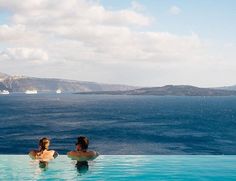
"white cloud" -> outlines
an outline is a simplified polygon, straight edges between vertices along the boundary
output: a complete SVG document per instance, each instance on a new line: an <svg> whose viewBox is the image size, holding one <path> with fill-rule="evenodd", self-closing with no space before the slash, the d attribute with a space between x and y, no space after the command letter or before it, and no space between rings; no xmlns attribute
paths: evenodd
<svg viewBox="0 0 236 181"><path fill-rule="evenodd" d="M179 15L181 13L181 9L177 6L172 6L171 8L170 6L169 12L173 15Z"/></svg>
<svg viewBox="0 0 236 181"><path fill-rule="evenodd" d="M41 0L37 1L32 0L28 0L24 3L18 0L12 0L12 1L1 3L0 7L12 9L15 13L13 17L14 23L37 25L50 25L48 24L57 25L61 25L65 23L67 25L89 24L103 24L110 25L108 24L125 25L132 25L145 26L150 23L150 19L146 16L131 10L127 10L111 11L107 10L102 6L94 1L76 0L70 0L66 1L62 0L52 1Z"/></svg>
<svg viewBox="0 0 236 181"><path fill-rule="evenodd" d="M126 9L114 11L107 10L102 6L96 2L92 1L76 0L72 0L66 1L62 0L56 1L46 1L42 0L38 2L31 0L27 0L26 6L16 0L10 2L6 2L0 5L15 11L12 17L12 25L8 25L0 26L0 36L5 37L5 41L10 42L18 47L33 47L37 49L44 49L49 51L50 58L59 62L64 60L75 61L101 61L109 63L114 63L131 61L158 62L169 61L169 59L185 59L182 54L185 50L189 51L194 46L201 43L196 35L194 39L192 35L184 37L179 37L170 33L154 32L144 32L136 31L132 26L148 26L151 22L151 18L135 11ZM140 7L141 5L134 1L132 2L133 7ZM201 46L196 47L201 49Z"/></svg>
<svg viewBox="0 0 236 181"><path fill-rule="evenodd" d="M136 1L132 1L131 4L131 8L135 11L144 11L145 10L145 6Z"/></svg>
<svg viewBox="0 0 236 181"><path fill-rule="evenodd" d="M48 54L44 51L40 49L26 48L8 48L4 51L0 52L0 57L2 57L4 59L20 61L29 61L35 63L42 63L48 60Z"/></svg>
<svg viewBox="0 0 236 181"><path fill-rule="evenodd" d="M210 50L210 46L203 41L198 35L193 33L181 36L165 32L160 32L148 31L153 19L140 11L141 5L134 1L132 3L133 9L108 10L96 1L76 0L37 0L25 0L23 4L21 0L12 0L10 1L0 1L0 8L9 9L12 14L11 21L5 25L0 25L0 37L1 41L0 46L6 48L0 54L1 68L7 72L11 73L13 69L17 69L25 74L36 76L68 78L73 79L115 83L138 84L152 85L164 82L170 83L187 80L185 77L190 77L192 70L196 72L204 69L202 76L207 75L207 71L203 68L205 65L214 72L213 66L217 60L221 66L224 58L224 52L216 57ZM179 14L182 11L176 6L172 12ZM229 53L228 62L235 56ZM199 79L199 83L203 82L208 79L204 78ZM184 67L189 71L178 71ZM137 30L146 28L146 31ZM223 67L229 66L224 64ZM37 62L37 66L33 65Z"/></svg>
<svg viewBox="0 0 236 181"><path fill-rule="evenodd" d="M44 44L42 43L43 41L45 36L36 31L30 31L26 25L19 24L15 24L11 25L3 24L4 25L0 25L0 37L1 43L11 44L15 46L19 46L18 45L21 47L23 45L37 46L40 44Z"/></svg>

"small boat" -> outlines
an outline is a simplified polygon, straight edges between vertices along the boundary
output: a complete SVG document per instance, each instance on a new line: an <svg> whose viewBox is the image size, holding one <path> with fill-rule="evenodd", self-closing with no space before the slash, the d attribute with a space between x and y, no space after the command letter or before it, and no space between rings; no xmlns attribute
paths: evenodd
<svg viewBox="0 0 236 181"><path fill-rule="evenodd" d="M56 91L57 94L61 94L63 92L59 89L57 90Z"/></svg>
<svg viewBox="0 0 236 181"><path fill-rule="evenodd" d="M4 91L0 91L0 94L7 95L9 94L9 91L7 90L2 90Z"/></svg>
<svg viewBox="0 0 236 181"><path fill-rule="evenodd" d="M37 94L38 93L37 90L27 90L26 89L25 94Z"/></svg>

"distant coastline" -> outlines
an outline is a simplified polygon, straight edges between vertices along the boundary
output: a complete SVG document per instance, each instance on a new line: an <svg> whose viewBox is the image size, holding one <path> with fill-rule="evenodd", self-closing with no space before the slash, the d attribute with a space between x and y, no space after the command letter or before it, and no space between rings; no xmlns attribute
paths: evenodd
<svg viewBox="0 0 236 181"><path fill-rule="evenodd" d="M236 96L236 91L232 90L227 90L208 88L201 88L192 86L184 85L165 85L167 86L160 87L142 88L133 90L123 91L108 91L88 92L79 92L76 94L95 94L100 95L98 94L109 95L147 95L166 96Z"/></svg>
<svg viewBox="0 0 236 181"><path fill-rule="evenodd" d="M48 93L52 92L57 93L60 89L60 93L70 93L81 92L102 91L122 91L136 89L139 87L125 85L115 84L108 84L92 82L82 81L70 80L51 78L40 78L21 76L12 76L4 73L0 73L0 91L9 91L10 93L15 92L21 92L23 93L29 90L34 90L38 92L39 93Z"/></svg>
<svg viewBox="0 0 236 181"><path fill-rule="evenodd" d="M17 92L21 92L23 93L29 90L34 90L40 93L52 93L50 92L58 93L58 91L61 93L91 94L95 94L97 95L101 94L112 95L146 95L169 96L236 96L236 86L229 86L213 88L202 88L189 85L168 85L160 87L138 87L126 85L116 84L107 84L92 82L80 81L60 79L44 78L38 78L22 76L12 76L4 73L0 73L0 92L7 91L11 93Z"/></svg>

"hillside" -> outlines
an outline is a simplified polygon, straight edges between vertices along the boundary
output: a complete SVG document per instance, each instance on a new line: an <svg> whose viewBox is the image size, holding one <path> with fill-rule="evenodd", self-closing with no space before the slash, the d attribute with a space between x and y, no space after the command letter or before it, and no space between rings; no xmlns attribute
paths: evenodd
<svg viewBox="0 0 236 181"><path fill-rule="evenodd" d="M59 89L63 92L81 92L102 91L124 91L134 89L138 87L126 86L128 85L108 84L104 84L92 82L79 81L71 80L58 79L46 78L37 78L21 76L11 76L6 74L0 73L0 90L8 90L12 92L24 92L27 90L31 90L35 89L39 92L54 92L58 89Z"/></svg>
<svg viewBox="0 0 236 181"><path fill-rule="evenodd" d="M224 90L215 89L209 88L202 88L186 85L165 85L167 86L159 87L142 88L138 89L125 91L101 91L90 93L82 93L85 94L100 94L119 95L148 95L167 96L234 96L236 95L236 91Z"/></svg>

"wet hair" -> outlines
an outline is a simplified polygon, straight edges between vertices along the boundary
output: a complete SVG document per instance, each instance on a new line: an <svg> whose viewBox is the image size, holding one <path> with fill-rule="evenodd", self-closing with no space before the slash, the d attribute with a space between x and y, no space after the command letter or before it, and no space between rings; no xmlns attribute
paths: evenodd
<svg viewBox="0 0 236 181"><path fill-rule="evenodd" d="M80 145L83 150L87 150L88 149L89 141L87 137L83 136L79 136L77 139L77 141L76 145Z"/></svg>
<svg viewBox="0 0 236 181"><path fill-rule="evenodd" d="M47 138L45 137L41 139L40 140L39 142L40 150L41 151L47 150L46 149L45 145L49 142L51 141Z"/></svg>

